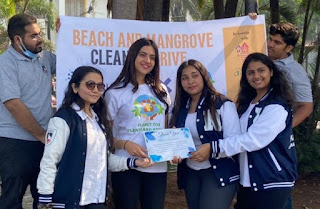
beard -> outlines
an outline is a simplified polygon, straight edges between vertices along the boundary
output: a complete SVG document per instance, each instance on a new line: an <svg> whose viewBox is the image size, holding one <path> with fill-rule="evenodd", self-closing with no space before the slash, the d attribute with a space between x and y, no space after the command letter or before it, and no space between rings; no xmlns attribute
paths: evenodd
<svg viewBox="0 0 320 209"><path fill-rule="evenodd" d="M40 42L38 42L35 46L31 46L25 43L25 42L23 43L26 49L35 54L36 54L40 53L43 49L43 44L41 40Z"/></svg>

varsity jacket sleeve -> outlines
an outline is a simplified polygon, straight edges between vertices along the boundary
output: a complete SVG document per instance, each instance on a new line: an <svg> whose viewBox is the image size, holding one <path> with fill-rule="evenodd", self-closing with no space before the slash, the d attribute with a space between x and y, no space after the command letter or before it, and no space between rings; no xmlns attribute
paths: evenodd
<svg viewBox="0 0 320 209"><path fill-rule="evenodd" d="M229 137L222 140L221 139L217 142L212 142L213 152L214 155L218 153L218 157L228 157L245 151L250 152L262 149L272 142L280 132L284 130L286 126L286 119L288 115L287 111L285 110L283 106L277 104L273 104L265 107L261 114L253 123L244 134Z"/></svg>
<svg viewBox="0 0 320 209"><path fill-rule="evenodd" d="M128 158L126 157L120 156L110 153L108 161L109 165L109 170L113 172L117 172L127 170L129 169L128 164Z"/></svg>
<svg viewBox="0 0 320 209"><path fill-rule="evenodd" d="M46 139L44 153L40 165L40 172L38 177L37 182L38 193L42 195L48 195L53 194L54 184L55 179L57 172L57 165L60 161L64 152L70 133L69 127L65 121L61 118L57 117L54 117L49 120L48 129L46 135Z"/></svg>
<svg viewBox="0 0 320 209"><path fill-rule="evenodd" d="M235 104L233 102L227 101L221 106L220 110L221 112L221 118L223 130L223 138L226 138L232 136L241 134L240 123L238 115Z"/></svg>

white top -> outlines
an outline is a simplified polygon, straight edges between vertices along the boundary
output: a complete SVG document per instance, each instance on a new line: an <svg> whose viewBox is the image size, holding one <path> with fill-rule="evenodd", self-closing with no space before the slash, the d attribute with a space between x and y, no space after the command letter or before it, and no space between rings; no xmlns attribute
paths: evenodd
<svg viewBox="0 0 320 209"><path fill-rule="evenodd" d="M100 127L97 121L98 117L97 116L92 109L90 109L93 116L91 119L83 110L77 111L77 113L81 118L81 119L86 121L87 133L87 150L85 162L85 166L83 180L82 188L79 205L87 205L93 203L101 203L105 202L106 193L107 167L106 157L107 155L107 147L106 140L105 136Z"/></svg>
<svg viewBox="0 0 320 209"><path fill-rule="evenodd" d="M189 128L196 148L196 151L202 144L197 129L196 118L197 120L197 114L196 112L194 113L189 113L187 116L185 123L185 127ZM187 166L192 169L196 170L207 169L207 168L211 167L209 160L206 160L202 162L198 162L190 159L188 158L186 162Z"/></svg>
<svg viewBox="0 0 320 209"><path fill-rule="evenodd" d="M166 106L156 97L151 88L146 84L139 85L138 91L132 93L133 86L130 82L126 87L118 89L111 89L106 92L105 98L109 112L108 119L109 120L113 121L113 129L112 129L114 137L119 139L132 141L144 147L146 147L143 134L144 131L151 131L165 128L165 114ZM135 168L140 171L153 173L164 172L168 171L166 162L161 162L147 168ZM123 149L116 149L115 154L120 156L131 157L127 151ZM166 100L170 106L170 99L168 91ZM167 92L165 85L163 85L163 86Z"/></svg>
<svg viewBox="0 0 320 209"><path fill-rule="evenodd" d="M245 187L250 187L250 178L249 174L248 165L247 152L251 152L259 150L265 147L271 143L275 139L277 135L285 129L286 125L286 120L288 113L283 106L276 104L271 104L265 107L261 114L257 112L256 118L254 120L253 124L247 129L248 122L248 118L251 117L250 113L255 104L251 104L246 111L240 118L241 128L242 135L238 135L220 140L219 141L220 152L219 156L221 157L232 156L240 153L239 161L240 167L240 183Z"/></svg>
<svg viewBox="0 0 320 209"><path fill-rule="evenodd" d="M223 132L223 138L228 138L226 137L237 135L241 133L240 129L240 125L237 111L234 103L229 101L226 101L220 108L219 112L218 110L216 116L218 121L222 121L218 123L220 124ZM197 150L202 144L198 134L196 122L197 116L196 112L194 113L189 113L187 116L185 123L185 127L189 128L193 138L196 148ZM187 166L195 170L206 169L212 166L208 160L202 162L198 162L188 159L187 160Z"/></svg>
<svg viewBox="0 0 320 209"><path fill-rule="evenodd" d="M244 187L251 187L250 180L250 178L248 164L247 152L245 151L246 152L239 153L239 164L241 165L240 168L240 184ZM241 127L241 133L245 133L247 129L249 116L251 112L255 105L250 103L249 107L248 108L245 113L243 113L240 119Z"/></svg>
<svg viewBox="0 0 320 209"><path fill-rule="evenodd" d="M76 113L84 120L86 120L87 128L87 151L83 183L81 196L80 205L101 202L105 202L106 179L107 175L106 169L107 165L106 158L107 153L106 148L106 141L102 131L94 118L90 118L81 110ZM49 195L53 194L54 184L55 178L58 170L57 166L63 155L70 133L70 129L65 120L59 117L54 117L50 119L46 136L51 136L46 138L46 143L44 153L40 165L40 171L37 182L37 189L40 194ZM127 158L109 154L109 169L112 171L118 171L127 170ZM72 108L79 111L79 107L76 104L72 104ZM91 110L94 115L96 114Z"/></svg>

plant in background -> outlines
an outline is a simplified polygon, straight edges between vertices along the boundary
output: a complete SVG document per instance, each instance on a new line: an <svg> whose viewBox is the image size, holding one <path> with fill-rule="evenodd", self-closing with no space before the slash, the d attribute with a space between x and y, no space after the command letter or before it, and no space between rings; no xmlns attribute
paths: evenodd
<svg viewBox="0 0 320 209"><path fill-rule="evenodd" d="M55 29L55 21L57 18L57 13L53 3L46 0L0 0L0 54L6 50L10 43L10 41L7 35L6 27L7 27L9 19L14 15L20 13L24 13L32 15L37 18L45 20L45 25L40 25L41 28L45 35L43 38L44 48L51 51L54 51L54 47L50 40L50 29Z"/></svg>

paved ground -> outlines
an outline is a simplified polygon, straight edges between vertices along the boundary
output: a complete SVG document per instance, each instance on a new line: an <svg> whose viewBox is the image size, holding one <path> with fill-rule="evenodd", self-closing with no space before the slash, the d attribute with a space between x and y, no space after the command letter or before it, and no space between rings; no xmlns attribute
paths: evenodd
<svg viewBox="0 0 320 209"><path fill-rule="evenodd" d="M294 189L293 196L293 209L320 209L320 173L299 177ZM187 208L184 195L182 191L177 190L176 183L176 172L170 172L168 176L168 183L166 199L165 209L185 209ZM23 209L32 209L32 198L30 194L29 188L28 187L23 203Z"/></svg>
<svg viewBox="0 0 320 209"><path fill-rule="evenodd" d="M26 194L23 199L23 208L26 209L32 209L33 197L32 199L31 194L28 186Z"/></svg>

